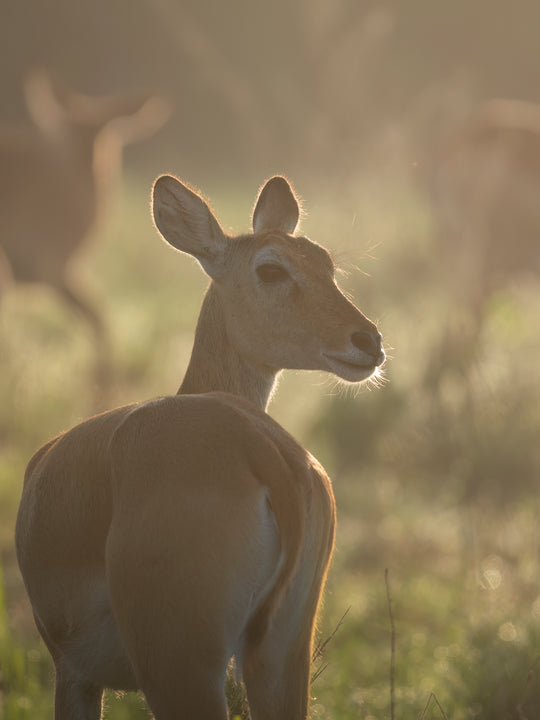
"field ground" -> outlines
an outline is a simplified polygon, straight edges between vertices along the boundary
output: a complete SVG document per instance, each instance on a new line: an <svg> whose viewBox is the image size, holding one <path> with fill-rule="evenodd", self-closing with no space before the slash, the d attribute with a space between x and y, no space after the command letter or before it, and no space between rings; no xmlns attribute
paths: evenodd
<svg viewBox="0 0 540 720"><path fill-rule="evenodd" d="M540 450L539 288L526 281L491 299L482 337L474 347L456 342L443 376L437 369L437 350L446 331L461 327L459 279L442 267L426 202L407 177L364 177L334 198L328 188L299 185L309 212L302 227L309 236L332 249L347 272L340 280L369 317L378 319L391 355L382 389L342 390L318 373L286 373L270 412L324 463L334 480L339 522L337 547L320 622L320 637L325 640L347 614L323 653L324 669L313 686L312 716L321 720L390 719L391 628L385 580L388 571L396 636L394 687L396 718L511 720L540 718L540 531L538 527ZM0 547L4 594L0 594L0 720L41 720L52 716L52 666L35 630L16 567L12 544L14 522L26 461L40 444L98 408L175 392L188 359L205 280L197 264L162 244L150 223L146 186L133 180L126 184L114 217L80 262L81 276L104 312L113 348L113 387L107 400L99 400L90 381L92 338L83 324L45 288L17 288L3 297L0 318ZM236 188L234 193L206 188L224 225L246 230L253 188ZM149 717L138 696L118 698L109 694L107 719L124 720Z"/></svg>

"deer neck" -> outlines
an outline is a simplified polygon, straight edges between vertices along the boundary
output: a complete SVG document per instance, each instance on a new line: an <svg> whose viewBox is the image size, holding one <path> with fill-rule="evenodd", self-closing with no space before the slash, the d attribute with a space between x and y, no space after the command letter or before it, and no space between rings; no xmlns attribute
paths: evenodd
<svg viewBox="0 0 540 720"><path fill-rule="evenodd" d="M241 356L232 345L227 335L225 319L215 288L210 285L203 302L197 326L191 358L183 381L177 394L197 394L215 391L226 392L245 397L263 410L266 409L276 381L277 371L267 367L255 365Z"/></svg>

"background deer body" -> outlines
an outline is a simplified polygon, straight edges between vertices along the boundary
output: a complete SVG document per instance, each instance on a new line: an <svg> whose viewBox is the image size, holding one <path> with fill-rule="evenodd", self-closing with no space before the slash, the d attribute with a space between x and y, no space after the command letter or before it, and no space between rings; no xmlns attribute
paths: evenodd
<svg viewBox="0 0 540 720"><path fill-rule="evenodd" d="M483 303L492 291L505 286L518 275L540 274L540 205L538 201L540 182L540 106L526 102L498 100L482 106L468 123L446 143L436 157L432 186L436 212L447 252L454 257L453 267L458 268L458 278L463 277L462 287L475 311L481 312Z"/></svg>
<svg viewBox="0 0 540 720"><path fill-rule="evenodd" d="M436 386L450 370L466 381L477 357L488 311L488 302L495 292L506 289L517 279L540 275L540 106L520 101L495 100L480 107L471 119L442 144L431 160L429 187L440 243L441 267L444 275L441 280L452 300L452 320L446 324L443 336L431 358L427 374L428 384Z"/></svg>
<svg viewBox="0 0 540 720"><path fill-rule="evenodd" d="M0 136L0 154L4 174L1 222L3 226L2 247L10 264L14 279L23 282L44 282L56 288L65 282L66 263L84 241L95 222L98 204L98 189L92 165L93 139L88 132L87 147L76 140L71 148L68 143L55 142L38 131L15 129Z"/></svg>
<svg viewBox="0 0 540 720"><path fill-rule="evenodd" d="M38 627L56 665L56 718L100 718L102 688L142 689L157 720L185 717L225 720L227 713L223 687L226 669L233 654L245 680L252 718L301 719L307 715L312 641L317 608L333 546L335 509L330 481L317 461L264 412L278 372L283 367L328 369L349 380L360 381L372 375L384 360L378 330L338 291L327 251L303 237L292 237L299 215L296 199L283 178L271 179L261 192L254 213L254 234L228 239L202 199L171 177L159 178L154 189L154 218L164 237L177 248L194 255L212 279L200 315L191 361L178 395L116 409L94 417L46 444L29 463L17 524L17 554Z"/></svg>
<svg viewBox="0 0 540 720"><path fill-rule="evenodd" d="M70 263L96 226L102 215L113 184L120 172L122 148L124 144L142 139L152 134L163 124L167 112L163 101L144 92L114 96L90 97L72 93L61 98L54 90L47 74L35 71L27 80L25 87L26 100L34 126L0 127L0 271L0 294L2 289L2 276L21 282L37 282L46 284L53 288L85 317L94 332L99 375L106 371L107 351L106 333L100 314L79 288Z"/></svg>

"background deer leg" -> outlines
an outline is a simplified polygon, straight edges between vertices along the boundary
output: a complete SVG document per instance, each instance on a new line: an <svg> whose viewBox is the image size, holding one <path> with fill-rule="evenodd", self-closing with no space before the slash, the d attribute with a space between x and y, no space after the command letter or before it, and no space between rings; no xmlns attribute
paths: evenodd
<svg viewBox="0 0 540 720"><path fill-rule="evenodd" d="M63 278L53 285L64 299L86 320L92 331L94 340L94 365L93 369L94 383L98 392L97 405L106 404L109 396L111 381L111 350L107 331L101 315L79 289L74 289L72 282Z"/></svg>

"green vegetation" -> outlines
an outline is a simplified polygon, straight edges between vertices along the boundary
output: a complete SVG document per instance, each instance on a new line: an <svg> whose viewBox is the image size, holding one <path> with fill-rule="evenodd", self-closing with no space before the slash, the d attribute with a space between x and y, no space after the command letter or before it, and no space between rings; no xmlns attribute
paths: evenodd
<svg viewBox="0 0 540 720"><path fill-rule="evenodd" d="M333 249L345 271L359 265L368 275L352 271L340 280L368 316L378 318L391 356L384 387L341 392L320 375L286 373L270 412L323 462L334 479L339 521L337 547L320 622L320 638L329 637L347 609L351 608L324 651L323 669L313 686L313 717L322 720L390 719L391 628L385 582L388 567L396 636L394 687L397 719L458 720L535 720L540 710L540 568L538 520L540 453L540 372L538 368L540 287L525 282L505 290L491 301L479 344L456 343L444 374L435 382L429 372L445 332L460 324L454 298L459 297L459 278L451 290L443 284L429 211L408 177L368 176L335 198L328 189L296 181L309 210L303 231ZM96 389L88 384L92 362L91 334L54 295L40 288L17 288L4 298L0 319L0 547L4 594L0 595L0 720L41 720L52 716L52 665L36 632L16 567L12 543L14 521L26 461L42 442L95 410ZM176 391L190 351L196 317L205 282L198 266L161 243L150 223L145 186L127 185L116 214L80 266L108 320L114 357L114 382L107 406ZM228 195L207 189L224 224L245 230L253 186L246 184ZM146 707L139 696L119 697L107 696L107 720L148 718ZM236 700L234 713L242 710L241 700Z"/></svg>

